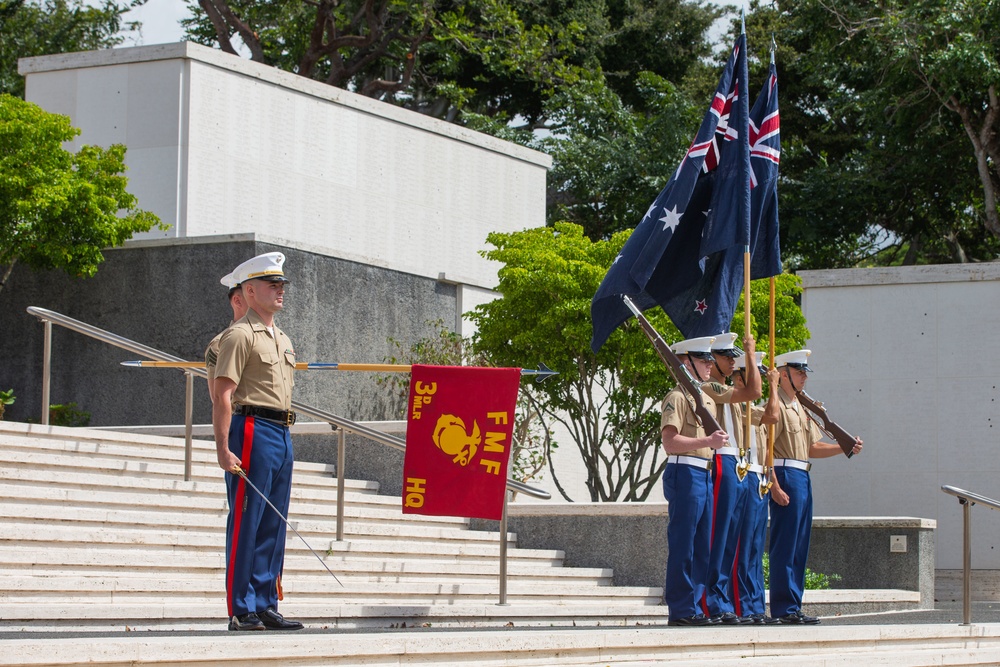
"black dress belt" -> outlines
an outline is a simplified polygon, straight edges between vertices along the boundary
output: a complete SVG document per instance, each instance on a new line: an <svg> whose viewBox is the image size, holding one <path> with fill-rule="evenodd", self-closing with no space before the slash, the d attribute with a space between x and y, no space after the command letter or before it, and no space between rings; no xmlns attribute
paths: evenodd
<svg viewBox="0 0 1000 667"><path fill-rule="evenodd" d="M286 426L291 426L296 422L297 416L294 411L285 411L277 410L251 405L241 405L235 409L234 414L249 416L259 417L280 423Z"/></svg>

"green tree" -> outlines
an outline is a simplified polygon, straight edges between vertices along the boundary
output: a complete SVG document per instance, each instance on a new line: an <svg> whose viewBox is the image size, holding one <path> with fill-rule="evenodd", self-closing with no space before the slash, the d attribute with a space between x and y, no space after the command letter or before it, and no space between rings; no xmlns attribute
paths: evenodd
<svg viewBox="0 0 1000 667"><path fill-rule="evenodd" d="M13 388L5 391L0 391L0 420L2 420L7 405L13 404L16 399Z"/></svg>
<svg viewBox="0 0 1000 667"><path fill-rule="evenodd" d="M522 0L324 0L307 3L290 0L262 3L245 0L198 0L192 19L185 22L188 39L232 53L246 52L256 61L448 120L465 123L464 112L497 120L496 130L513 125L530 131L548 126L545 102L555 93L605 71L611 88L631 106L642 102L635 85L638 72L649 71L678 82L710 52L705 36L721 10L689 0L585 0L573 2Z"/></svg>
<svg viewBox="0 0 1000 667"><path fill-rule="evenodd" d="M583 0L571 2L524 0L320 0L311 4L290 0L262 3L245 0L199 0L194 17L185 23L189 39L237 54L242 43L253 60L453 122L553 154L555 167L549 178L547 220L579 222L595 240L636 224L649 200L666 184L705 108L707 72L717 69L702 62L710 53L707 32L723 10L691 0ZM691 89L697 91L698 105L690 104Z"/></svg>
<svg viewBox="0 0 1000 667"><path fill-rule="evenodd" d="M872 3L861 0L782 0L776 3L754 3L747 24L749 35L758 43L775 34L782 102L782 241L786 259L792 267L817 268L879 264L905 264L991 260L1000 255L1000 231L997 208L1000 106L995 90L1000 77L1000 36L995 29L1000 13L998 2L986 0L921 0Z"/></svg>
<svg viewBox="0 0 1000 667"><path fill-rule="evenodd" d="M582 42L582 27L572 20L561 26L540 23L528 24L520 17L518 0L475 0L459 2L448 0L323 0L307 3L291 0L262 3L246 0L199 0L192 19L185 22L189 39L236 54L244 44L251 59L333 85L454 121L458 109L474 101L478 111L495 115L505 110L511 115L528 109L547 88L574 82L582 71L568 61Z"/></svg>
<svg viewBox="0 0 1000 667"><path fill-rule="evenodd" d="M509 475L514 479L525 483L538 478L547 460L546 453L555 447L549 430L545 428L543 416L533 403L530 395L519 391L513 430ZM489 360L481 356L470 355L468 345L461 335L446 328L442 319L426 323L435 330L433 334L419 339L408 345L393 338L387 339L396 352L383 360L386 364L410 364L490 366ZM376 384L389 390L399 399L399 418L405 418L407 401L409 394L409 374L394 373L375 377Z"/></svg>
<svg viewBox="0 0 1000 667"><path fill-rule="evenodd" d="M647 72L639 75L635 83L636 93L643 101L644 113L631 108L599 77L559 92L548 103L553 132L538 142L537 147L553 156L553 167L547 178L547 220L569 221L581 225L590 238L599 239L635 226L676 169L705 110L704 105L696 105L676 86L660 76Z"/></svg>
<svg viewBox="0 0 1000 667"><path fill-rule="evenodd" d="M121 44L124 38L122 32L140 28L138 22L128 22L123 19L124 14L134 7L144 4L147 0L85 2L81 0L0 0L0 93L24 97L24 79L17 73L18 58L110 48Z"/></svg>
<svg viewBox="0 0 1000 667"><path fill-rule="evenodd" d="M615 331L596 356L590 350L591 332L590 305L592 297L631 231L621 231L606 240L590 241L579 225L557 222L554 226L488 236L488 242L495 247L483 255L501 263L498 289L504 297L480 306L468 315L478 327L472 342L475 352L486 354L497 365L526 367L542 362L560 373L543 383L522 386L522 392L530 393L544 414L567 429L587 469L587 485L591 501L643 501L658 484L665 461L660 443L658 403L674 383L634 319ZM779 276L778 341L793 350L808 337L803 318L793 300L799 288L796 277ZM646 313L666 340L679 340L679 332L658 308ZM752 299L752 316L766 343L766 295L762 304ZM767 293L767 281L757 281L753 294ZM733 324L742 327L741 319Z"/></svg>
<svg viewBox="0 0 1000 667"><path fill-rule="evenodd" d="M68 117L46 112L37 106L9 95L0 95L0 291L17 263L21 262L37 269L61 269L74 276L91 277L103 260L102 249L122 244L136 232L147 231L160 222L156 216L138 208L136 198L127 192L124 161L125 146L115 144L106 149L84 145L76 153L63 149L63 144L73 140L81 132L71 125Z"/></svg>

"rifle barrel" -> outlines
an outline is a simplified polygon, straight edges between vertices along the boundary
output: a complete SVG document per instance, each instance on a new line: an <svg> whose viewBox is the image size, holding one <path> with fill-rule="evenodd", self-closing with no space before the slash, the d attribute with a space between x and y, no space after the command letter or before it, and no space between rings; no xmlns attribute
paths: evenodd
<svg viewBox="0 0 1000 667"><path fill-rule="evenodd" d="M825 408L803 391L798 391L797 394L800 401L808 410L807 414L821 430L836 441L848 458L853 457L853 450L857 439L829 417ZM810 412L814 414L822 420L822 424L817 421Z"/></svg>
<svg viewBox="0 0 1000 667"><path fill-rule="evenodd" d="M695 384L687 369L644 315L628 296L622 295L623 301L636 317L648 339L652 342L654 348L675 379L677 383L683 387L695 402L695 413L707 435L723 429L716 418L704 403L700 389Z"/></svg>

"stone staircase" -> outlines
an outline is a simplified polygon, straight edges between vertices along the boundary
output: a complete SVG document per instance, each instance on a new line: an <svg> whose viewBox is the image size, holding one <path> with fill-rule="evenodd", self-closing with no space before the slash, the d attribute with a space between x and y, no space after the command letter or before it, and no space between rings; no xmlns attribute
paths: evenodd
<svg viewBox="0 0 1000 667"><path fill-rule="evenodd" d="M224 543L226 500L212 442L195 441L191 482L183 480L183 440L170 438L0 422L0 567L3 628L25 630L204 630L225 628ZM311 627L336 628L432 626L589 625L663 624L667 619L658 588L612 586L611 569L562 567L562 551L517 549L515 535L509 535L507 605L499 607L499 533L470 530L467 519L402 515L400 499L377 495L375 483L351 481L345 490L344 541L336 541L336 480L330 465L296 463L289 520L343 583L342 587L289 530L281 610Z"/></svg>
<svg viewBox="0 0 1000 667"><path fill-rule="evenodd" d="M375 483L348 482L344 542L335 541L336 481L328 465L301 463L296 468L290 519L344 584L342 588L293 534L289 537L282 611L305 622L308 629L295 633L227 633L223 594L225 497L211 442L196 443L192 481L183 481L183 442L178 439L0 422L0 667L242 666L473 665L477 667L695 665L786 665L1000 665L1000 625L825 625L809 627L668 628L658 588L613 586L610 569L564 567L562 551L516 548L516 535L509 534L508 606L498 606L498 533L470 530L467 520L401 515L399 498L378 496ZM810 605L858 603L857 591L810 591Z"/></svg>

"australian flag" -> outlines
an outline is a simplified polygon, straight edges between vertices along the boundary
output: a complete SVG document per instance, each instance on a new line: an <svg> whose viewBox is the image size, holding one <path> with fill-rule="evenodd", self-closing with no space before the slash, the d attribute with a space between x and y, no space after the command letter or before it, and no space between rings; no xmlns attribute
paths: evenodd
<svg viewBox="0 0 1000 667"><path fill-rule="evenodd" d="M749 113L745 35L740 35L723 71L711 105L692 144L666 187L661 191L616 258L592 300L593 337L590 345L595 354L618 326L632 315L622 301L620 295L628 295L642 311L659 304L686 338L720 333L728 330L743 281L742 268L743 253L751 245L751 181Z"/></svg>

